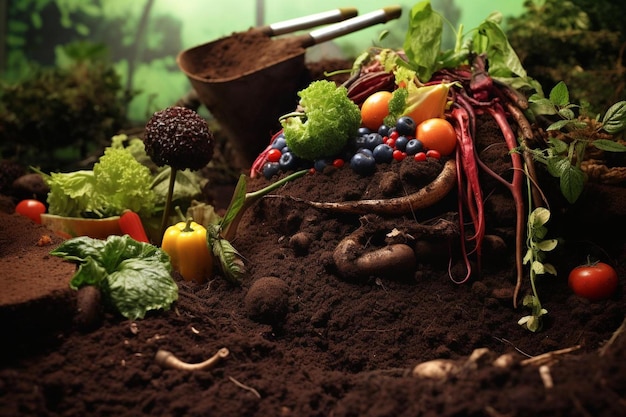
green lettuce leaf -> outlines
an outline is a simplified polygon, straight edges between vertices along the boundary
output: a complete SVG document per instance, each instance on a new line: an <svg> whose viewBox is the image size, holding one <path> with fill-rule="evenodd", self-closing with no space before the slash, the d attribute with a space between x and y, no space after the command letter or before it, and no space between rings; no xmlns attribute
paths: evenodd
<svg viewBox="0 0 626 417"><path fill-rule="evenodd" d="M49 254L80 265L70 283L71 288L78 289L87 285L94 285L100 289L107 304L125 317L132 320L143 318L149 310L168 309L178 297L178 288L171 275L171 264L168 255L158 247L149 244L136 241L128 236L112 236L103 241L84 236L67 240Z"/></svg>

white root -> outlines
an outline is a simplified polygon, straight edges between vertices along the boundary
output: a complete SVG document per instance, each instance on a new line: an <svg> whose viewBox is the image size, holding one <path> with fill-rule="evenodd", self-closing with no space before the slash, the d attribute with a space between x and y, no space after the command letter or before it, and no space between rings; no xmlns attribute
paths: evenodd
<svg viewBox="0 0 626 417"><path fill-rule="evenodd" d="M163 368L168 368L189 371L204 370L209 369L216 365L221 359L226 358L229 354L229 350L226 348L221 348L215 355L203 362L193 364L184 362L179 359L172 353L166 350L159 349L155 357L156 362Z"/></svg>

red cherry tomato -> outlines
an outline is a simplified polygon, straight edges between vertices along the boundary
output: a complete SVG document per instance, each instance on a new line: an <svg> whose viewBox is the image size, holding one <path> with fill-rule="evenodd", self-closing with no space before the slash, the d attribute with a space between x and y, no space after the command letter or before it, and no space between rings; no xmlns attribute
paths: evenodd
<svg viewBox="0 0 626 417"><path fill-rule="evenodd" d="M602 262L598 262L593 264L580 265L571 271L568 278L568 283L570 287L577 295L592 301L597 301L611 297L616 290L618 285L618 278L617 273L614 268L607 264Z"/></svg>
<svg viewBox="0 0 626 417"><path fill-rule="evenodd" d="M267 160L270 162L277 162L279 161L282 154L282 152L278 149L273 148L269 150L267 154Z"/></svg>
<svg viewBox="0 0 626 417"><path fill-rule="evenodd" d="M34 199L27 199L19 202L14 210L19 214L28 217L35 222L41 224L41 214L46 213L46 206L41 201Z"/></svg>
<svg viewBox="0 0 626 417"><path fill-rule="evenodd" d="M438 151L443 156L449 155L455 150L457 142L456 133L452 124L445 119L441 118L432 118L424 121L417 126L416 131L416 138L420 140L425 148Z"/></svg>

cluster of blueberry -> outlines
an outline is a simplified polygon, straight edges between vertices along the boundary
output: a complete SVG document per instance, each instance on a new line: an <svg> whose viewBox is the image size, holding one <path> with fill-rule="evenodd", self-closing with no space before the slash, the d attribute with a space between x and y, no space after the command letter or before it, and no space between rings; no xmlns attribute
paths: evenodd
<svg viewBox="0 0 626 417"><path fill-rule="evenodd" d="M440 158L441 154L435 150L426 150L421 141L415 137L416 125L412 118L405 116L399 118L394 126L381 125L376 132L364 127L360 128L357 136L350 140L345 153L334 158L321 159L314 161L305 161L299 158L290 151L283 135L278 135L274 140L266 156L268 160L263 167L263 175L268 179L281 172L292 171L299 169L311 168L319 172L323 171L326 166L331 164L337 167L341 167L348 161L351 168L360 175L371 175L375 170L377 164L390 163L394 160L400 161L409 156L418 161L425 161L428 157Z"/></svg>

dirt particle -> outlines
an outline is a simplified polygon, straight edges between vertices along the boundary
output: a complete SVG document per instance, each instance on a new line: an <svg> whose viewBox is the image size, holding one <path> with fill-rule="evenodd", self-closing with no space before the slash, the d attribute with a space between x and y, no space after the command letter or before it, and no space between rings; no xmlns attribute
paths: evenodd
<svg viewBox="0 0 626 417"><path fill-rule="evenodd" d="M261 277L253 283L246 295L244 301L246 313L251 319L260 323L275 325L283 321L288 311L289 302L288 304L289 287L281 278L271 277Z"/></svg>

